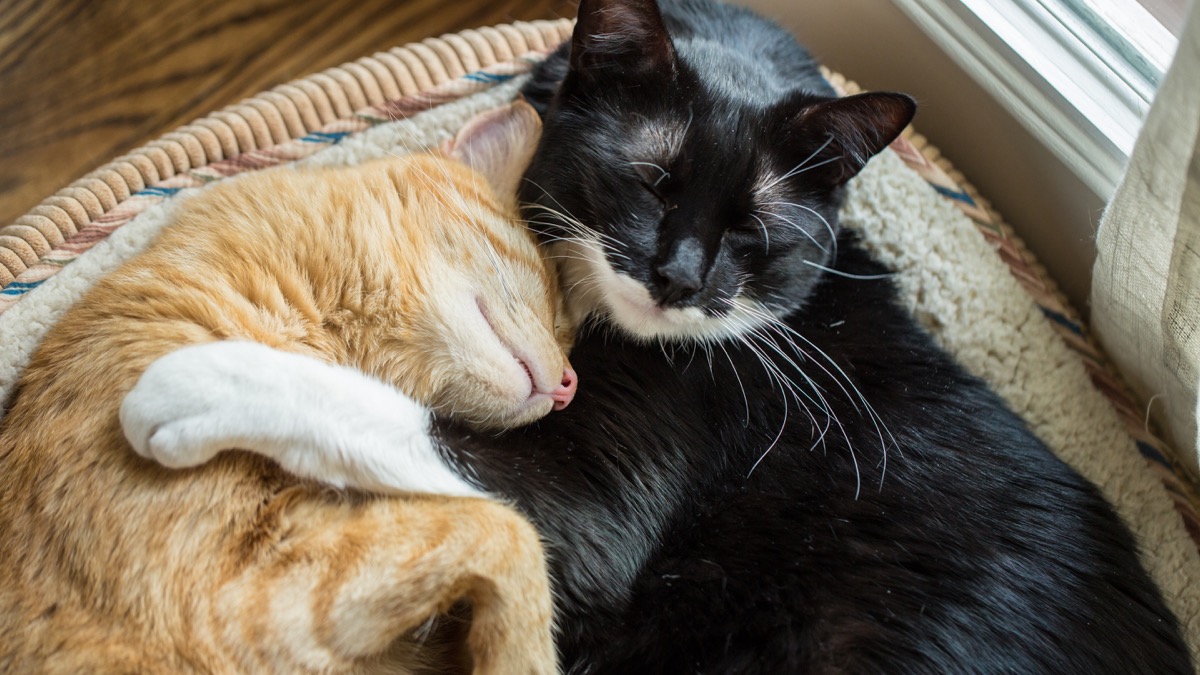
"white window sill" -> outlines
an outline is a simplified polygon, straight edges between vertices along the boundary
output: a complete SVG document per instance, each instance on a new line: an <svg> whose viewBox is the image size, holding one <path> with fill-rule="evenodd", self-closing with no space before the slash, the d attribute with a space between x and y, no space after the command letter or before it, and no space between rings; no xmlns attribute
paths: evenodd
<svg viewBox="0 0 1200 675"><path fill-rule="evenodd" d="M1055 9L1057 3L1034 0L892 0L906 15L1034 136L1076 174L1099 197L1106 200L1116 186L1153 94L1154 82L1149 82L1071 14ZM1164 44L1161 35L1171 36L1160 26L1137 21L1127 16L1153 65L1164 69L1174 43Z"/></svg>

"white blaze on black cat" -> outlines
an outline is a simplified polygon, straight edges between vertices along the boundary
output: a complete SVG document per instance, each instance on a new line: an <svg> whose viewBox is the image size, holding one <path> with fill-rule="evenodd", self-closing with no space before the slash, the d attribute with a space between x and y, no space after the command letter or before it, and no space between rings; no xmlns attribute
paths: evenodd
<svg viewBox="0 0 1200 675"><path fill-rule="evenodd" d="M715 340L744 333L797 308L819 276L805 261L827 266L834 253L835 195L868 161L896 137L916 111L912 99L899 93L872 93L840 99L807 63L763 60L761 46L737 44L753 36L733 35L723 43L704 35L703 6L680 3L665 19L654 2L584 2L571 45L569 67L550 112L558 121L544 138L523 189L522 198L541 207L532 217L543 234L560 240L562 268L576 299L637 337Z"/></svg>

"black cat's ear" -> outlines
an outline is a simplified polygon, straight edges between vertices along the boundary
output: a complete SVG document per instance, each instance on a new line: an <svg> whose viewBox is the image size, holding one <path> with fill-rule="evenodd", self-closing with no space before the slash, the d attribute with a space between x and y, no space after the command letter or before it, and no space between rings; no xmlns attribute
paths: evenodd
<svg viewBox="0 0 1200 675"><path fill-rule="evenodd" d="M808 180L820 179L827 182L831 187L843 184L859 173L870 158L881 151L896 139L913 118L916 110L916 101L906 94L879 92L871 92L806 105L789 120L791 142L794 152L805 155L803 165L793 170L797 173L805 172Z"/></svg>
<svg viewBox="0 0 1200 675"><path fill-rule="evenodd" d="M674 48L655 0L582 0L573 34L570 55L570 68L578 74L609 76L624 74L634 74L673 69L675 60Z"/></svg>

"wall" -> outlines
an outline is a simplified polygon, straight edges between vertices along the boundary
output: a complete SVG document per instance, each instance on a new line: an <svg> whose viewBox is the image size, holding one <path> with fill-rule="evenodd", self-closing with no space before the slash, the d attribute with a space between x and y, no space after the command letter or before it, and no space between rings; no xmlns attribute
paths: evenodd
<svg viewBox="0 0 1200 675"><path fill-rule="evenodd" d="M735 0L775 19L791 30L822 62L868 89L889 89L908 92L921 102L915 125L992 203L1021 236L1079 310L1085 313L1094 253L1094 230L1104 203L1016 121L911 22L903 12L886 0Z"/></svg>

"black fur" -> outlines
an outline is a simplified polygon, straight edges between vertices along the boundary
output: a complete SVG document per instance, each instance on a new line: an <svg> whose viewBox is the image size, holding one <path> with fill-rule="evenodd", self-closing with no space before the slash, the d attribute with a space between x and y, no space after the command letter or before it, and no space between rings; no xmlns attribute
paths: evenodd
<svg viewBox="0 0 1200 675"><path fill-rule="evenodd" d="M533 426L493 438L440 422L448 453L487 488L511 497L536 522L547 541L559 600L560 650L568 673L966 673L1192 673L1178 626L1139 562L1132 536L1096 490L1051 453L1001 401L942 352L903 309L890 282L821 274L800 261L812 255L849 274L885 273L846 232L824 251L810 238L770 232L775 254L754 253L749 236L723 234L701 262L701 287L683 295L653 271L671 261L670 230L736 229L740 186L763 166L786 171L837 130L863 134L839 148L846 158L788 180L788 201L808 205L834 223L841 183L864 163L898 127L873 139L844 119L824 119L817 132L793 121L830 97L811 60L785 33L753 15L705 0L679 0L662 4L674 59L639 70L636 49L609 41L585 56L586 34L546 63L525 92L546 115L545 139L529 175L538 184L531 200L551 200L624 243L626 273L646 283L662 306L700 306L712 314L723 310L708 300L749 274L744 293L788 314L784 323L810 344L777 333L705 347L691 343L645 344L600 321L586 327L571 356L582 383L573 405ZM631 145L624 119L638 114L661 121L675 114L700 125L686 143L666 201L705 202L688 221L672 223L624 165ZM738 46L776 86L767 101L752 98L765 83L722 92L709 85L731 72L721 56L688 46L698 36ZM662 43L638 20L648 0L610 0L604 8L661 58ZM898 122L896 98L877 111L851 109L846 118ZM764 358L799 383L800 394L787 396L761 363ZM591 87L565 68L568 58L604 86ZM554 222L535 212L548 235L562 236ZM825 226L807 217L802 225L818 235ZM611 204L642 212L630 220Z"/></svg>

